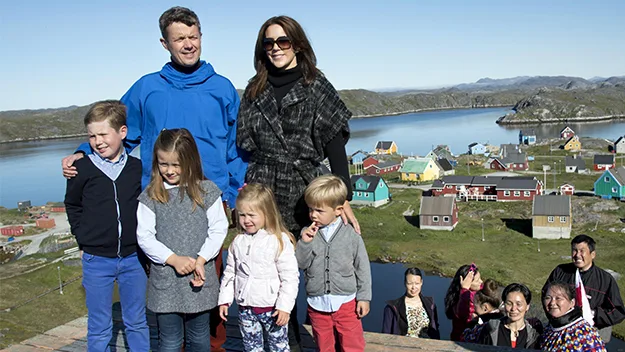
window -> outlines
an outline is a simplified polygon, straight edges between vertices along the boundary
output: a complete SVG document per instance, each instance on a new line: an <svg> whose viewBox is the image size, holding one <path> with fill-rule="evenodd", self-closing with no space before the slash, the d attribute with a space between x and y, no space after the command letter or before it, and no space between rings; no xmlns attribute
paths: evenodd
<svg viewBox="0 0 625 352"><path fill-rule="evenodd" d="M484 189L485 191L490 189L492 187L488 186L484 186Z"/></svg>
<svg viewBox="0 0 625 352"><path fill-rule="evenodd" d="M439 217L437 216L433 216L432 219L432 221L436 223L439 222Z"/></svg>
<svg viewBox="0 0 625 352"><path fill-rule="evenodd" d="M379 184L379 188L383 188L384 186L384 185L381 181Z"/></svg>
<svg viewBox="0 0 625 352"><path fill-rule="evenodd" d="M567 221L567 217L565 216L560 216L560 223L566 223Z"/></svg>
<svg viewBox="0 0 625 352"><path fill-rule="evenodd" d="M406 178L410 177L410 174L409 173L405 173L405 177L408 177Z"/></svg>
<svg viewBox="0 0 625 352"><path fill-rule="evenodd" d="M381 171L378 169L376 169L376 173L379 173Z"/></svg>
<svg viewBox="0 0 625 352"><path fill-rule="evenodd" d="M604 182L610 182L610 179L607 175L604 179Z"/></svg>
<svg viewBox="0 0 625 352"><path fill-rule="evenodd" d="M520 196L520 191L514 191L514 196L516 197Z"/></svg>
<svg viewBox="0 0 625 352"><path fill-rule="evenodd" d="M357 192L357 196L362 196L362 192Z"/></svg>
<svg viewBox="0 0 625 352"><path fill-rule="evenodd" d="M457 191L460 191L462 187L463 186L458 185L455 187Z"/></svg>
<svg viewBox="0 0 625 352"><path fill-rule="evenodd" d="M525 197L529 197L530 195L530 191L524 191L524 195Z"/></svg>
<svg viewBox="0 0 625 352"><path fill-rule="evenodd" d="M508 190L504 191L504 196L510 196L510 191L506 191Z"/></svg>
<svg viewBox="0 0 625 352"><path fill-rule="evenodd" d="M446 187L447 189L451 189L453 187L451 185L447 185Z"/></svg>
<svg viewBox="0 0 625 352"><path fill-rule="evenodd" d="M365 198L368 198L369 197L369 193L367 192L368 193L364 193Z"/></svg>
<svg viewBox="0 0 625 352"><path fill-rule="evenodd" d="M617 188L616 187L612 187L612 193L617 193Z"/></svg>
<svg viewBox="0 0 625 352"><path fill-rule="evenodd" d="M554 216L548 216L548 221L549 223L553 223L554 221Z"/></svg>
<svg viewBox="0 0 625 352"><path fill-rule="evenodd" d="M450 217L448 216L444 216L443 218L443 222L448 223L450 222Z"/></svg>

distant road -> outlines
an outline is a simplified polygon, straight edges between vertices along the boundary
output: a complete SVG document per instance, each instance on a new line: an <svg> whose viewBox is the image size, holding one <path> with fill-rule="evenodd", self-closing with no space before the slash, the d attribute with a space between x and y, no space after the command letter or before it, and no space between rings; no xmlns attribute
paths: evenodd
<svg viewBox="0 0 625 352"><path fill-rule="evenodd" d="M54 219L56 226L42 233L34 235L26 236L19 236L15 237L15 242L19 242L21 241L28 240L32 241L28 246L24 248L21 257L34 254L38 252L41 244L44 239L53 234L58 233L70 233L70 227L65 213L49 213L49 217Z"/></svg>

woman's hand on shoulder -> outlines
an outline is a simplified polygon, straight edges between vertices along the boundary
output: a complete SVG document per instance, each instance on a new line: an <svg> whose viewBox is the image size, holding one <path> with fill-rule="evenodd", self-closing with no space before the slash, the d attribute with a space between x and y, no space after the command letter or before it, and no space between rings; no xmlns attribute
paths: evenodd
<svg viewBox="0 0 625 352"><path fill-rule="evenodd" d="M346 224L351 223L355 231L359 234L361 234L361 231L360 226L350 205L349 201L346 200L343 206L343 210L341 213L341 217L345 225Z"/></svg>
<svg viewBox="0 0 625 352"><path fill-rule="evenodd" d="M290 316L290 313L280 310L276 309L272 315L276 320L276 324L279 326L283 326L287 324L289 320Z"/></svg>

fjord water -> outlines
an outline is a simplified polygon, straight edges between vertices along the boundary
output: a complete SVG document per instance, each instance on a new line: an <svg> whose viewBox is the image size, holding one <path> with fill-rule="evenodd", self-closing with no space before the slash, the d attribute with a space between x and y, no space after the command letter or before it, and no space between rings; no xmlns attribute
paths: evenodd
<svg viewBox="0 0 625 352"><path fill-rule="evenodd" d="M350 121L351 137L346 147L348 154L360 149L371 152L378 140L392 140L396 142L400 152L406 155L425 155L434 145L447 144L455 154L466 153L467 145L473 142L491 143L497 145L503 143L513 143L518 140L519 127L501 127L494 122L510 110L506 108L492 108L490 109L470 109L435 111L392 116L356 119ZM31 200L34 205L44 204L49 201L63 201L66 180L61 176L61 157L71 154L84 138L0 144L0 206L15 208L19 200ZM618 122L609 122L589 124L572 124L573 129L583 136L587 136L614 139L625 132L625 120ZM563 126L555 125L544 125L535 128L539 138L555 137Z"/></svg>

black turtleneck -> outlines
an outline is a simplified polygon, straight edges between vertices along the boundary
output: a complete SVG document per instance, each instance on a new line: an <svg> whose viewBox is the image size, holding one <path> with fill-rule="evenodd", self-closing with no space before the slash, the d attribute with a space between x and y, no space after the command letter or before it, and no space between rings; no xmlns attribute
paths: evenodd
<svg viewBox="0 0 625 352"><path fill-rule="evenodd" d="M581 307L575 306L573 309L560 317L556 318L551 316L547 313L547 317L549 318L549 324L554 328L559 328L563 326L567 325L575 321L583 316Z"/></svg>
<svg viewBox="0 0 625 352"><path fill-rule="evenodd" d="M294 68L286 70L270 70L268 73L268 82L273 86L274 90L274 94L278 105L278 109L282 108L281 107L281 101L284 97L293 87L302 76L301 68L298 66L294 67Z"/></svg>
<svg viewBox="0 0 625 352"><path fill-rule="evenodd" d="M171 61L172 67L178 71L186 74L190 74L196 71L201 65L200 61L198 60L195 65L191 66L183 66L177 63L172 59Z"/></svg>
<svg viewBox="0 0 625 352"><path fill-rule="evenodd" d="M349 170L345 148L345 138L340 132L324 147L324 152L329 161L332 173L342 178L348 190L348 200L352 200L352 187L350 179ZM303 76L300 66L297 66L291 69L285 70L270 69L268 72L268 81L272 86L274 90L274 94L279 110L281 109L281 102L284 97Z"/></svg>

